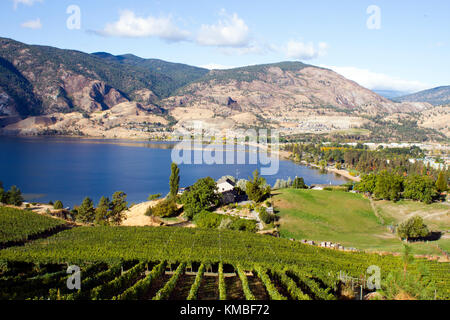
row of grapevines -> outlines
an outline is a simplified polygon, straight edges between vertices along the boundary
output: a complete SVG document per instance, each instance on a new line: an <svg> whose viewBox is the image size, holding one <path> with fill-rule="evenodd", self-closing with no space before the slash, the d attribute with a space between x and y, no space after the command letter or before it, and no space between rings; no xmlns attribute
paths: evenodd
<svg viewBox="0 0 450 320"><path fill-rule="evenodd" d="M54 288L51 288L48 293L48 299L53 300L65 300L65 296L71 294L65 280L70 276L69 274L67 278L63 278L60 284ZM88 266L82 270L80 276L88 279L95 275L104 271L108 266L104 263L96 263ZM83 283L81 281L81 286Z"/></svg>
<svg viewBox="0 0 450 320"><path fill-rule="evenodd" d="M242 286L243 290L246 300L256 300L255 296L253 294L250 289L248 282L248 279L241 267L238 264L235 268L241 281Z"/></svg>
<svg viewBox="0 0 450 320"><path fill-rule="evenodd" d="M86 300L90 299L91 289L95 288L99 286L104 283L108 283L114 279L119 275L121 271L122 265L121 263L116 263L108 269L97 274L91 276L83 280L81 284L81 289L78 291L67 295L62 297L62 299L67 300Z"/></svg>
<svg viewBox="0 0 450 320"><path fill-rule="evenodd" d="M184 272L184 269L186 264L181 262L173 275L170 279L164 286L163 288L159 290L153 299L154 300L161 300L168 299L171 293L174 289L178 280L179 276Z"/></svg>
<svg viewBox="0 0 450 320"><path fill-rule="evenodd" d="M284 286L289 293L293 299L300 300L311 300L311 299L308 295L304 294L300 288L296 285L295 281L294 281L285 274L285 272L281 271L277 271L272 274L276 277L277 277Z"/></svg>
<svg viewBox="0 0 450 320"><path fill-rule="evenodd" d="M314 296L315 299L320 300L334 300L337 298L329 292L331 288L324 289L320 287L318 283L312 279L296 268L292 269L288 273L294 275L299 281L306 285Z"/></svg>
<svg viewBox="0 0 450 320"><path fill-rule="evenodd" d="M152 271L144 278L140 280L134 285L126 290L120 295L114 297L113 300L137 300L141 298L148 290L152 284L153 280L159 278L164 273L166 266L166 262L162 262L154 267Z"/></svg>
<svg viewBox="0 0 450 320"><path fill-rule="evenodd" d="M287 300L285 299L287 298L280 294L273 284L271 280L264 269L260 266L258 266L255 268L259 277L265 286L269 295L272 300Z"/></svg>
<svg viewBox="0 0 450 320"><path fill-rule="evenodd" d="M187 300L196 300L197 298L198 291L200 286L204 271L205 271L205 265L202 263L199 268L195 279L190 289L189 296L188 294Z"/></svg>
<svg viewBox="0 0 450 320"><path fill-rule="evenodd" d="M110 299L115 296L119 294L134 283L142 274L146 268L147 264L146 262L140 262L135 266L118 277L110 282L100 286L93 289L91 293L91 299L96 300Z"/></svg>
<svg viewBox="0 0 450 320"><path fill-rule="evenodd" d="M221 262L220 261L218 270L219 272L219 294L220 300L225 300L227 299L226 288L225 280L223 272L223 263Z"/></svg>
<svg viewBox="0 0 450 320"><path fill-rule="evenodd" d="M3 287L0 293L0 300L3 299L21 300L26 299L32 297L40 296L46 293L49 289L58 285L62 278L68 278L66 271L58 271L60 272L51 273L39 276L22 281L16 285L12 285L7 287Z"/></svg>

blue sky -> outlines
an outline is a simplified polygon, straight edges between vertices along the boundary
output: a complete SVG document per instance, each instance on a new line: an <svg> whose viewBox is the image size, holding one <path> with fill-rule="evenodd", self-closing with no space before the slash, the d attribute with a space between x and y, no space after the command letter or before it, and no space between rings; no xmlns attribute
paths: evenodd
<svg viewBox="0 0 450 320"><path fill-rule="evenodd" d="M87 52L105 51L115 54L131 53L146 58L155 58L199 66L218 67L230 67L290 60L297 60L311 64L329 67L371 89L390 89L410 92L441 85L450 85L450 1L445 0L413 1L318 0L314 1L285 0L269 1L262 0L218 1L197 0L187 1L163 0L159 1L139 0L118 1L114 0L1 0L0 5L0 36L12 38L26 43L47 45ZM69 16L66 12L69 5L76 5L80 10L80 29L69 29L66 24Z"/></svg>

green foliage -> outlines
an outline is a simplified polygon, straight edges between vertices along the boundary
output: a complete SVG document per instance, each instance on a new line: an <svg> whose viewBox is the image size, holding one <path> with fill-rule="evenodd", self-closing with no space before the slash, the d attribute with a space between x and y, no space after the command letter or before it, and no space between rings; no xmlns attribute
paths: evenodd
<svg viewBox="0 0 450 320"><path fill-rule="evenodd" d="M120 191L114 193L112 198L111 205L111 210L109 216L109 222L115 225L120 225L122 221L125 217L125 213L124 213L128 208L128 203L126 200L127 196L124 192Z"/></svg>
<svg viewBox="0 0 450 320"><path fill-rule="evenodd" d="M300 288L297 285L294 280L287 276L285 272L283 271L278 271L274 273L274 277L277 277L289 293L293 299L300 300L311 300L311 299L308 295L304 294Z"/></svg>
<svg viewBox="0 0 450 320"><path fill-rule="evenodd" d="M203 210L207 210L212 206L217 206L220 202L221 196L217 192L217 185L213 178L207 177L208 178L203 178L197 181L194 185L189 188L189 191L184 192L181 198L181 202L183 203L185 215L188 219L192 220L194 216Z"/></svg>
<svg viewBox="0 0 450 320"><path fill-rule="evenodd" d="M99 300L110 299L119 294L132 285L141 275L144 271L146 267L147 262L140 262L132 268L113 280L100 286L93 289L91 293L91 298L94 300Z"/></svg>
<svg viewBox="0 0 450 320"><path fill-rule="evenodd" d="M427 176L411 175L406 178L404 184L405 188L404 189L403 198L410 199L427 203L428 204L432 203L434 199L438 196L435 183L431 178Z"/></svg>
<svg viewBox="0 0 450 320"><path fill-rule="evenodd" d="M179 188L180 177L179 174L179 169L176 163L172 163L171 168L171 175L169 179L169 184L170 188L169 197L174 198L177 196Z"/></svg>
<svg viewBox="0 0 450 320"><path fill-rule="evenodd" d="M246 192L250 200L254 201L258 203L262 202L263 201L270 195L271 190L270 186L266 184L266 180L260 176L258 170L255 170L253 174L253 178L249 178L249 181L247 181L246 188Z"/></svg>
<svg viewBox="0 0 450 320"><path fill-rule="evenodd" d="M24 200L21 193L20 189L14 185L5 193L3 190L3 203L10 205L19 206L21 206Z"/></svg>
<svg viewBox="0 0 450 320"><path fill-rule="evenodd" d="M396 201L400 199L403 186L403 178L400 176L389 172L385 170L377 174L376 186L374 192L375 196L380 199L384 199L389 200Z"/></svg>
<svg viewBox="0 0 450 320"><path fill-rule="evenodd" d="M161 300L168 299L173 290L174 290L178 280L180 276L184 271L184 269L186 265L186 263L180 263L178 267L173 275L170 279L164 286L163 288L159 290L153 299L154 300Z"/></svg>
<svg viewBox="0 0 450 320"><path fill-rule="evenodd" d="M436 182L436 187L437 191L442 192L444 192L448 190L447 179L444 173L445 172L441 172L443 171L439 172L438 178Z"/></svg>
<svg viewBox="0 0 450 320"><path fill-rule="evenodd" d="M198 290L199 290L202 279L205 269L205 264L202 263L199 268L195 279L190 289L189 296L188 294L187 300L196 300L197 298Z"/></svg>
<svg viewBox="0 0 450 320"><path fill-rule="evenodd" d="M111 204L108 198L107 198L103 196L100 200L98 205L96 209L95 210L95 220L96 224L103 224L107 225L109 220Z"/></svg>
<svg viewBox="0 0 450 320"><path fill-rule="evenodd" d="M159 193L157 194L149 195L149 196L147 200L149 201L153 201L158 199L161 198L162 194L161 196L161 193Z"/></svg>
<svg viewBox="0 0 450 320"><path fill-rule="evenodd" d="M375 192L377 177L375 174L371 174L367 175L364 175L361 180L355 187L356 190L362 192L367 192L371 194L373 194Z"/></svg>
<svg viewBox="0 0 450 320"><path fill-rule="evenodd" d="M93 223L95 220L95 214L96 216L93 200L88 197L86 197L83 201L80 207L78 207L77 212L77 220L84 223Z"/></svg>
<svg viewBox="0 0 450 320"><path fill-rule="evenodd" d="M63 209L63 203L59 200L57 200L54 204L54 206L53 206L55 210L59 210Z"/></svg>
<svg viewBox="0 0 450 320"><path fill-rule="evenodd" d="M237 217L232 217L207 211L208 210L203 210L195 216L193 221L199 228L212 229L226 229L244 231L255 232L257 229L256 225L256 221L250 220L241 219Z"/></svg>
<svg viewBox="0 0 450 320"><path fill-rule="evenodd" d="M273 284L266 272L261 266L258 266L255 268L258 275L261 280L266 288L271 300L287 300L287 298L280 294Z"/></svg>
<svg viewBox="0 0 450 320"><path fill-rule="evenodd" d="M142 298L145 293L149 290L154 280L160 277L164 274L166 266L166 262L161 262L153 268L153 270L145 277L137 282L132 286L119 295L113 298L116 300L138 300Z"/></svg>
<svg viewBox="0 0 450 320"><path fill-rule="evenodd" d="M248 282L248 279L240 265L237 265L236 268L237 273L241 281L242 286L243 290L246 300L257 300L250 289Z"/></svg>
<svg viewBox="0 0 450 320"><path fill-rule="evenodd" d="M176 215L178 211L178 209L177 205L173 199L169 198L168 198L161 201L154 206L148 208L145 214L148 216L163 217L170 217Z"/></svg>
<svg viewBox="0 0 450 320"><path fill-rule="evenodd" d="M219 296L220 300L227 300L226 287L225 279L223 271L223 263L221 262L220 261L218 270L219 272Z"/></svg>
<svg viewBox="0 0 450 320"><path fill-rule="evenodd" d="M422 217L418 216L415 216L402 223L398 226L397 231L398 235L403 239L407 239L425 237L430 234L429 233L428 227L424 224Z"/></svg>
<svg viewBox="0 0 450 320"><path fill-rule="evenodd" d="M275 216L271 214L268 213L265 207L261 206L256 209L259 214L260 219L266 224L269 224L275 220Z"/></svg>
<svg viewBox="0 0 450 320"><path fill-rule="evenodd" d="M1 228L0 233L0 244L4 244L10 242L26 241L31 237L42 233L49 232L64 225L64 221L48 217L24 210L5 207L0 207L0 224Z"/></svg>
<svg viewBox="0 0 450 320"><path fill-rule="evenodd" d="M307 189L308 187L305 183L303 178L301 177L295 177L294 181L293 182L292 187L296 189Z"/></svg>
<svg viewBox="0 0 450 320"><path fill-rule="evenodd" d="M430 278L430 274L427 268L421 265L417 270L405 272L401 272L400 270L390 272L384 280L382 280L380 293L388 300L435 300L436 283Z"/></svg>

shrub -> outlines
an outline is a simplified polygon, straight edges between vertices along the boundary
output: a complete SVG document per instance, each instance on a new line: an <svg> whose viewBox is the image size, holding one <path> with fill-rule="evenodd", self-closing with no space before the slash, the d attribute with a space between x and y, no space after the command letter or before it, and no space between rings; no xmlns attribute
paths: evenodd
<svg viewBox="0 0 450 320"><path fill-rule="evenodd" d="M169 217L174 216L178 212L178 208L174 200L172 199L165 199L154 206L147 209L146 215L148 216L165 217Z"/></svg>
<svg viewBox="0 0 450 320"><path fill-rule="evenodd" d="M59 210L63 209L63 203L59 200L57 200L54 204L53 206L55 210Z"/></svg>

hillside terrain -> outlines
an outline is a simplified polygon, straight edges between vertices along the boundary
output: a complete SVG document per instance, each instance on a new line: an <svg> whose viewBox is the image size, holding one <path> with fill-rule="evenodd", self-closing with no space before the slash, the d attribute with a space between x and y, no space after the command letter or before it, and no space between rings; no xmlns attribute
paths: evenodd
<svg viewBox="0 0 450 320"><path fill-rule="evenodd" d="M0 125L2 134L37 135L80 135L111 138L126 138L147 139L151 137L168 137L174 129L191 129L194 121L200 121L204 127L220 130L255 127L278 128L282 135L310 134L322 134L352 132L359 128L374 132L387 125L376 120L388 117L414 119L406 123L399 123L401 127L416 133L418 140L443 139L448 132L439 125L430 125L427 116L421 116L434 108L431 104L420 102L393 102L330 70L296 62L285 62L223 70L211 70L154 59L143 59L130 54L117 56L102 52L91 54L42 46L28 45L10 39L0 38ZM397 130L386 138L393 139L408 139L408 134L399 134ZM397 126L395 119L387 124ZM422 128L417 131L414 126Z"/></svg>
<svg viewBox="0 0 450 320"><path fill-rule="evenodd" d="M438 87L427 90L422 91L412 94L393 99L397 101L408 102L424 102L429 103L435 106L445 105L450 104L450 86L441 86L443 87Z"/></svg>

